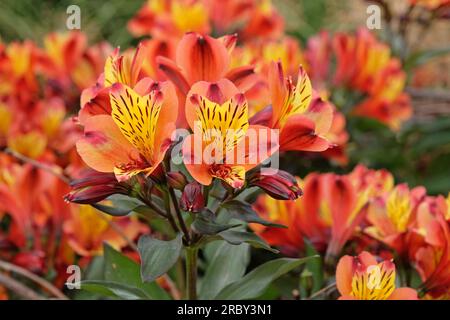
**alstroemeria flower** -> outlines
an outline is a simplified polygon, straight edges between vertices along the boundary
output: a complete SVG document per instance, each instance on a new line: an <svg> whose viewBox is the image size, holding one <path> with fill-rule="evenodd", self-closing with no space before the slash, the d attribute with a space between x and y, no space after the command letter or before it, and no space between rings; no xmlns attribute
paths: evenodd
<svg viewBox="0 0 450 320"><path fill-rule="evenodd" d="M363 231L374 238L385 243L397 251L398 254L404 254L408 248L408 230L414 224L417 207L424 199L426 190L422 187L417 187L409 191L407 184L399 184L394 189L380 197L375 198L370 204L368 211L367 218L371 225Z"/></svg>
<svg viewBox="0 0 450 320"><path fill-rule="evenodd" d="M279 14L273 5L271 0L262 0L255 3L254 9L251 13L250 18L245 27L240 33L244 40L259 38L267 38L274 39L278 38L283 34L284 26L284 21L283 17Z"/></svg>
<svg viewBox="0 0 450 320"><path fill-rule="evenodd" d="M171 84L167 82L160 83L149 80L147 86L136 91L125 85L118 83L114 84L110 93L111 105L111 115L104 114L89 117L85 122L85 136L77 142L77 150L84 161L92 168L101 172L114 172L118 181L124 181L137 174L142 173L148 176L155 170L162 161L166 152L170 145L170 138L175 129L178 108L175 90Z"/></svg>
<svg viewBox="0 0 450 320"><path fill-rule="evenodd" d="M210 29L209 20L209 15L207 5L204 0L179 0L175 1L169 0L148 0L133 18L129 21L128 26L129 31L134 35L138 37L145 35L150 35L154 38L179 38L184 32L192 31L208 33Z"/></svg>
<svg viewBox="0 0 450 320"><path fill-rule="evenodd" d="M186 167L194 179L204 185L209 185L214 178L220 178L234 188L242 188L245 181L245 172L256 166L269 157L278 147L276 136L269 128L261 126L250 126L248 122L248 106L245 98L229 80L223 79L216 83L199 82L194 85L188 95L189 99L186 104L186 115L187 121L194 133L185 138L183 145L183 157Z"/></svg>
<svg viewBox="0 0 450 320"><path fill-rule="evenodd" d="M257 79L252 66L242 66L230 69L230 52L233 48L237 39L236 35L228 36L217 39L211 37L207 35L203 35L191 32L185 34L178 44L176 52L176 59L173 61L164 57L158 57L157 61L160 69L165 73L166 77L172 81L179 90L180 94L180 102L188 97L188 92L195 83L201 81L215 82L225 78L233 82L240 92L245 92L249 89L256 83ZM183 109L184 105L181 102L178 125L184 127L186 126Z"/></svg>
<svg viewBox="0 0 450 320"><path fill-rule="evenodd" d="M106 114L111 114L111 107L109 95L111 87L116 83L122 84L134 89L136 91L140 91L136 87L140 81L139 76L147 50L146 45L140 44L133 53L129 51L122 55L117 47L106 60L103 74L100 76L96 85L86 89L82 92L81 99L81 109L78 116L79 122L83 124L86 119L93 115Z"/></svg>
<svg viewBox="0 0 450 320"><path fill-rule="evenodd" d="M134 240L139 235L148 232L148 227L134 217L114 217L104 214L91 206L85 205L70 205L70 218L66 220L63 225L64 234L70 247L79 255L89 257L102 254L103 248L103 243L106 242L115 249L119 250L128 245L126 239ZM120 234L111 224L116 224L120 230Z"/></svg>
<svg viewBox="0 0 450 320"><path fill-rule="evenodd" d="M349 176L340 176L333 174L321 174L313 173L308 175L300 185L303 191L302 199L297 201L283 201L273 205L273 200L266 196L260 197L255 209L268 220L287 225L289 229L282 229L269 227L262 230L257 230L269 244L279 246L285 252L296 252L292 249L295 248L297 253L303 249L303 242L302 237L306 237L319 252L325 252L330 263L334 263L334 259L338 256L344 246L353 235L367 213L367 193L363 192L357 193L356 189L352 184ZM296 239L296 243L291 242L284 244L278 241L287 237ZM292 232L299 233L294 238Z"/></svg>
<svg viewBox="0 0 450 320"><path fill-rule="evenodd" d="M270 67L269 78L269 85L271 96L272 106L263 110L258 113L250 120L252 124L261 124L280 130L280 151L294 150L301 151L323 151L329 148L330 143L325 137L331 127L333 115L333 108L328 104L311 104L313 93L310 81L304 69L300 68L296 86L290 77L285 79L281 63L275 63L273 62Z"/></svg>
<svg viewBox="0 0 450 320"><path fill-rule="evenodd" d="M416 232L420 237L418 248L411 253L411 258L423 281L425 292L435 298L448 295L450 294L450 225L447 218L450 211L450 207L448 201L441 195L436 198L429 198L420 204L417 211L417 228Z"/></svg>
<svg viewBox="0 0 450 320"><path fill-rule="evenodd" d="M336 282L338 290L341 295L340 300L418 300L417 292L413 289L406 287L396 288L395 281L396 272L394 263L388 260L378 263L374 256L365 251L355 257L349 256L345 256L340 259L336 271Z"/></svg>

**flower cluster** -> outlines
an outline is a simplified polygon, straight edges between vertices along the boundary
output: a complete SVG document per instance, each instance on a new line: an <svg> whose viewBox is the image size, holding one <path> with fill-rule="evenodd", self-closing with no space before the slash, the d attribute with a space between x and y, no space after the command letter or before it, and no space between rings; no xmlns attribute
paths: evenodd
<svg viewBox="0 0 450 320"><path fill-rule="evenodd" d="M97 171L114 173L118 181L125 181L143 172L147 177L158 173L166 154L177 137L176 129L189 129L194 133L184 138L182 147L183 161L192 177L202 185L210 185L214 178L219 178L231 187L239 189L244 186L246 172L263 162L278 150L323 151L329 148L331 144L327 137L332 121L333 111L330 105L321 101L320 97L315 97L307 74L301 67L295 84L291 77L284 76L282 64L272 62L265 82L269 90L258 93L271 104L250 117L249 112L253 107L250 90L260 79L251 66L230 67L230 56L236 41L235 35L218 39L196 33L187 33L177 45L175 61L159 56L156 61L166 80L153 79L147 76L143 67L148 58L148 44L141 44L133 53L122 55L117 50L107 59L104 72L100 77L97 84L83 92L82 106L78 119L84 127L84 137L77 142L78 153L89 166Z"/></svg>
<svg viewBox="0 0 450 320"><path fill-rule="evenodd" d="M75 150L75 143L83 133L70 116L78 106L79 96L82 89L95 83L111 50L108 44L103 43L88 47L85 35L77 31L64 34L53 33L45 36L43 48L30 41L0 44L0 149L5 152L0 155L0 224L7 226L0 231L1 258L41 275L50 275L58 286L64 284L67 266L73 264L81 257L86 265L91 257L101 253L103 241L108 240L117 250L128 245L114 228L116 222L131 240L148 229L135 219L124 218L114 221L109 217L105 217L95 208L66 203L63 196L71 190L66 181L70 178L79 178L77 186L82 190L85 167ZM77 202L83 203L82 199L88 197L86 189L71 197Z"/></svg>
<svg viewBox="0 0 450 320"><path fill-rule="evenodd" d="M228 1L206 0L149 0L129 23L128 28L134 36L150 35L155 38L180 38L186 32L212 33L223 35L237 32L242 40L260 38L276 38L282 35L284 30L284 20L273 6L270 0L234 0Z"/></svg>
<svg viewBox="0 0 450 320"><path fill-rule="evenodd" d="M6 45L0 43L0 77L2 84L0 90L0 146L8 148L32 159L45 158L51 161L55 161L53 154L57 152L67 154L73 146L79 132L71 120L66 117L76 106L81 89L94 82L109 50L106 44L101 44L88 48L85 35L78 32L64 34L50 33L44 40L45 47L41 48L29 41L21 42L14 42Z"/></svg>
<svg viewBox="0 0 450 320"><path fill-rule="evenodd" d="M299 183L302 187L304 194L302 200L278 202L267 196L261 196L253 206L260 215L273 222L286 225L287 229L257 226L253 227L268 243L278 247L287 255L296 256L304 254L308 245L312 245L318 252L325 254L325 263L332 267L336 264L336 258L344 253L360 252L364 250L374 251L381 257L390 258L395 257L397 263L415 268L419 274L422 282L422 293L434 297L446 297L450 292L448 272L449 260L448 253L449 239L449 198L428 196L423 186L411 189L405 184L395 185L392 175L384 170L371 170L359 165L351 173L344 175L311 173ZM359 262L352 262L354 258L344 257L339 261L336 279L339 290L344 297L349 296L360 299L372 299L371 295L387 299L393 291L367 293L362 297L356 290L362 290L354 281L370 281L370 275L364 275L368 266L376 264L374 259L369 253L359 254ZM383 272L391 273L388 269L396 268L391 262L386 261L380 267ZM362 280L347 280L353 274L354 279L362 276Z"/></svg>
<svg viewBox="0 0 450 320"><path fill-rule="evenodd" d="M377 119L395 130L399 129L402 123L410 118L412 112L409 97L404 91L406 75L402 68L400 60L392 56L388 45L377 40L374 35L365 29L359 29L355 34L337 33L331 36L328 32L324 31L308 40L306 52L306 59L311 68L313 82L324 90L329 91L338 105L345 110L349 110L354 114ZM342 98L343 90L351 90L353 96ZM333 58L336 62L335 68L330 67Z"/></svg>
<svg viewBox="0 0 450 320"><path fill-rule="evenodd" d="M69 265L92 269L82 281L82 289L106 298L258 299L276 278L289 272L300 278L281 290L312 299L319 294L346 300L448 299L450 295L450 196L430 196L424 187L394 182L398 172L356 165L351 153L346 154L355 115L375 119L396 131L413 115L409 97L405 90L407 75L400 58L394 57L390 47L364 28L352 33L322 31L306 40L303 49L298 39L285 33L285 21L270 0L148 0L128 23L128 29L134 37L142 37L136 46L122 50L103 43L89 46L83 32L50 33L39 46L31 41L0 43L0 247L0 275L12 281L2 268L24 268L33 272L46 287L45 297L62 297ZM249 246L289 257L269 261L246 271L250 260ZM425 8L438 16L450 1L410 1L411 8ZM15 297L14 287L0 282L0 299ZM221 278L220 270L229 269L232 277ZM301 179L287 171L302 169ZM324 168L313 160L325 156ZM293 271L303 264L300 275ZM325 172L331 168L343 173ZM240 291L242 285L253 289Z"/></svg>

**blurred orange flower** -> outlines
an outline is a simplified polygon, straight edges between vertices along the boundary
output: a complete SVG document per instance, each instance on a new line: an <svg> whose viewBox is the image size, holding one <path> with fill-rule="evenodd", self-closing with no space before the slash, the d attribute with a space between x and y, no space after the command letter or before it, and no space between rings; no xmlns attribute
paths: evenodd
<svg viewBox="0 0 450 320"><path fill-rule="evenodd" d="M340 259L336 270L336 282L340 295L339 299L344 300L418 300L417 292L413 289L406 287L396 288L395 281L396 274L395 270L395 266L393 262L386 260L378 263L374 256L369 253L364 251L356 257L345 256Z"/></svg>

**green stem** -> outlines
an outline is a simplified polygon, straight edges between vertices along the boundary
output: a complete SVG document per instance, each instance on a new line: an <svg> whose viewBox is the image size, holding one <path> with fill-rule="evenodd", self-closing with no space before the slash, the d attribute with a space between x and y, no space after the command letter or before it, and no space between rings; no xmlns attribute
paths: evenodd
<svg viewBox="0 0 450 320"><path fill-rule="evenodd" d="M170 197L172 199L172 203L175 210L178 221L184 234L186 240L188 244L190 243L191 239L190 240L190 235L180 210L176 196L174 190L170 187L168 188Z"/></svg>
<svg viewBox="0 0 450 320"><path fill-rule="evenodd" d="M206 208L208 206L209 194L211 187L212 186L204 186L203 188L204 202Z"/></svg>
<svg viewBox="0 0 450 320"><path fill-rule="evenodd" d="M166 215L169 222L176 233L180 230L179 229L172 215L170 205L170 196L167 192L163 192L164 205L166 209Z"/></svg>
<svg viewBox="0 0 450 320"><path fill-rule="evenodd" d="M197 300L197 286L196 288L197 280L197 260L198 248L194 247L185 247L186 251L186 286L187 284L186 296L188 300Z"/></svg>

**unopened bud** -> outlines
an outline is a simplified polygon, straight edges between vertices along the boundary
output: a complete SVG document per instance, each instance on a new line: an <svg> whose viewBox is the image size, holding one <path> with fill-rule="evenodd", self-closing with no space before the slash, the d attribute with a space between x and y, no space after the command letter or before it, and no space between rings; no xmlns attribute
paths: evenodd
<svg viewBox="0 0 450 320"><path fill-rule="evenodd" d="M127 194L129 187L122 183L119 183L113 173L103 173L91 170L88 170L83 174L81 178L71 182L72 191L65 196L65 200L71 202L82 204L93 204L103 200L109 196L115 194Z"/></svg>
<svg viewBox="0 0 450 320"><path fill-rule="evenodd" d="M193 182L186 185L182 194L180 201L180 205L181 209L185 211L196 212L200 212L204 207L204 198L202 192L202 187L198 182Z"/></svg>
<svg viewBox="0 0 450 320"><path fill-rule="evenodd" d="M303 194L297 182L296 178L289 173L285 171L281 170L274 171L266 169L262 172L258 172L254 174L250 178L249 186L257 186L264 190L267 194L276 199L281 200L295 200Z"/></svg>
<svg viewBox="0 0 450 320"><path fill-rule="evenodd" d="M178 171L171 171L166 174L166 177L168 185L173 188L179 190L183 190L187 183L188 183L187 179L184 174Z"/></svg>

